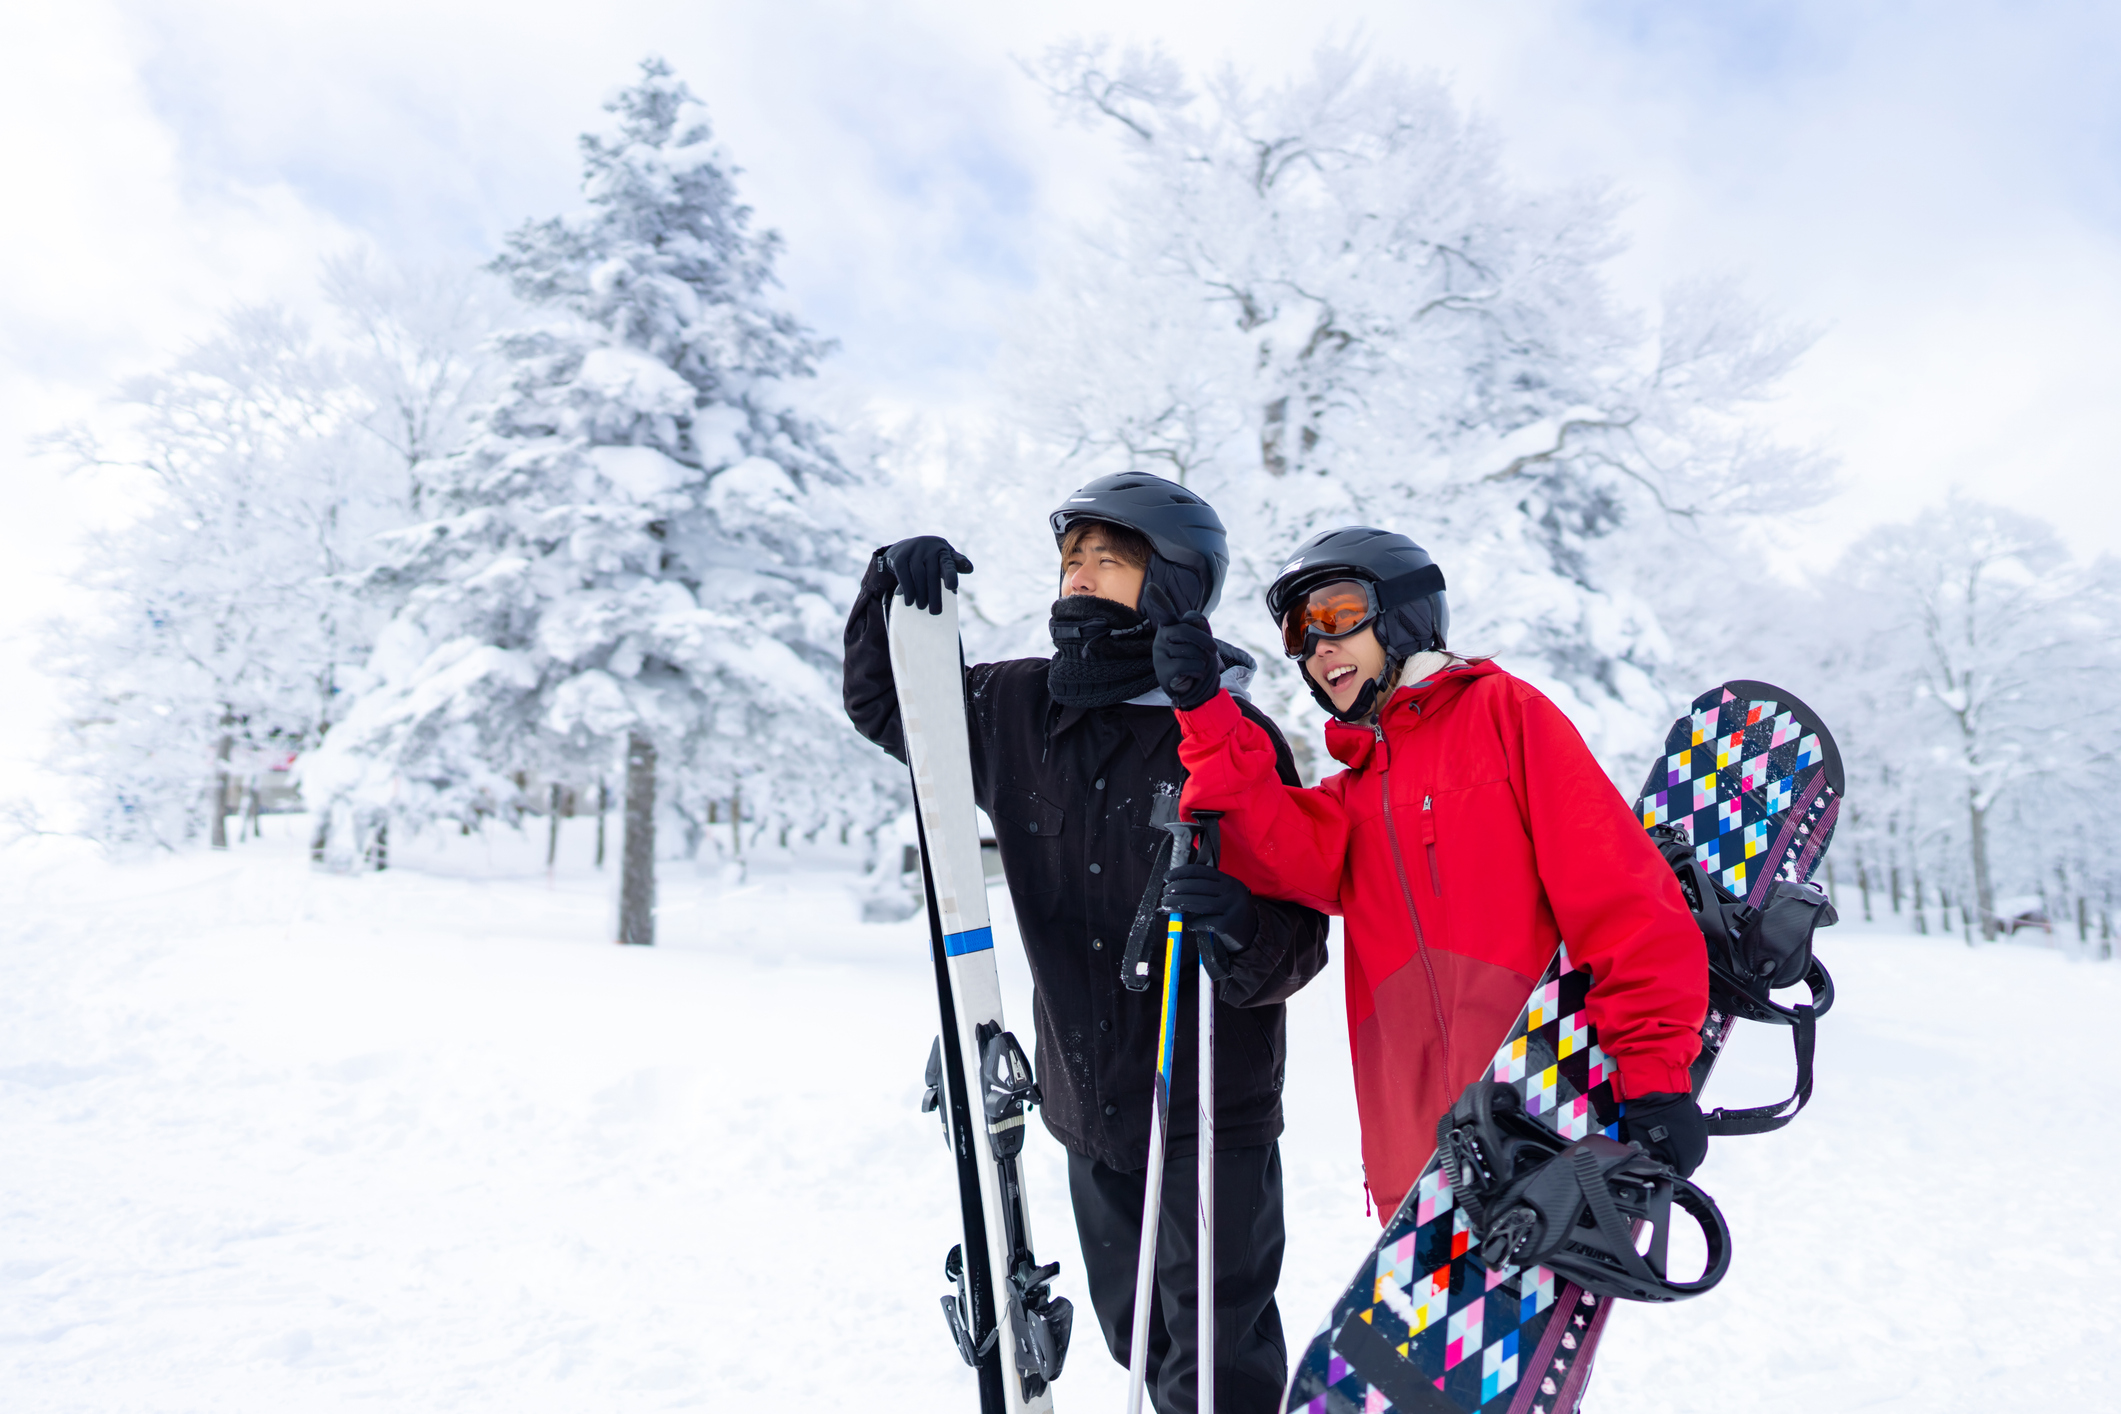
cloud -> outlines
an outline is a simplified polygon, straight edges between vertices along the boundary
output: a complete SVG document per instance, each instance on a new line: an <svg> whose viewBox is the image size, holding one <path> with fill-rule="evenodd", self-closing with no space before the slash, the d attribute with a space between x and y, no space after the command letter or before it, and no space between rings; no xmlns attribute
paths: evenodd
<svg viewBox="0 0 2121 1414"><path fill-rule="evenodd" d="M1816 561L1878 519L1902 517L1955 486L2057 519L2080 552L2121 548L2121 481L2096 461L2098 410L2121 363L2121 152L2121 10L2067 3L1841 4L1806 2L1695 7L1613 3L1582 8L1543 45L1526 45L1496 84L1518 162L1546 178L1603 167L1640 196L1631 220L1638 246L1624 264L1636 291L1706 266L1736 269L1767 299L1826 330L1775 414L1791 429L1832 445L1845 459L1847 494L1802 525Z"/></svg>
<svg viewBox="0 0 2121 1414"><path fill-rule="evenodd" d="M575 139L645 53L664 53L706 101L760 220L788 238L782 273L792 301L819 330L844 341L835 381L910 407L980 404L999 324L1077 226L1094 221L1117 158L1098 136L1055 126L1042 96L1014 62L1073 32L1164 43L1196 70L1228 61L1266 77L1288 71L1325 38L1360 36L1379 60L1440 69L1504 136L1514 169L1539 184L1607 177L1633 196L1622 287L1644 301L1676 277L1734 269L1756 293L1827 332L1772 416L1844 453L1849 493L1799 530L1799 557L1817 560L1873 519L1902 515L1954 484L2058 519L2079 549L2121 548L2121 485L2103 459L2121 310L2121 9L2050 0L1848 5L1833 0L1510 4L1087 0L1063 8L958 0L556 4L487 1L81 0L69 6L15 6L0 59L0 162L14 209L0 234L0 466L14 500L0 523L0 591L16 624L37 612L71 530L100 511L16 452L24 436L82 410L123 372L164 358L236 300L313 301L317 260L358 240L416 260L484 258L510 226L575 204Z"/></svg>

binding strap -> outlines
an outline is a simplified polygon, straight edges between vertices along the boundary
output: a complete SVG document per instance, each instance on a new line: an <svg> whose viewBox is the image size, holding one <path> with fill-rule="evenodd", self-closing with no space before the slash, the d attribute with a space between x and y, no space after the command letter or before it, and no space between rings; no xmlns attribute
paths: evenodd
<svg viewBox="0 0 2121 1414"><path fill-rule="evenodd" d="M1732 1236L1713 1199L1664 1163L1638 1148L1594 1133L1570 1143L1524 1114L1522 1097L1507 1083L1475 1081L1439 1125L1439 1147L1454 1196L1480 1239L1480 1258L1490 1270L1542 1266L1591 1293L1658 1304L1686 1299L1713 1289L1728 1270ZM1674 1206L1688 1214L1703 1231L1708 1260L1699 1278L1675 1282L1666 1273L1669 1229ZM1647 1252L1637 1252L1634 1235L1642 1222L1654 1228Z"/></svg>
<svg viewBox="0 0 2121 1414"><path fill-rule="evenodd" d="M1792 1097L1767 1105L1735 1110L1719 1108L1705 1115L1707 1133L1711 1136L1751 1135L1772 1132L1788 1124L1808 1103L1812 1093L1816 1014L1824 1007L1802 1004L1786 1009L1791 1017L1796 1074L1796 1085ZM1812 971L1823 976L1825 971L1814 961ZM1829 980L1826 993L1831 1001L1831 984ZM1815 985L1814 995L1816 1003L1819 991Z"/></svg>

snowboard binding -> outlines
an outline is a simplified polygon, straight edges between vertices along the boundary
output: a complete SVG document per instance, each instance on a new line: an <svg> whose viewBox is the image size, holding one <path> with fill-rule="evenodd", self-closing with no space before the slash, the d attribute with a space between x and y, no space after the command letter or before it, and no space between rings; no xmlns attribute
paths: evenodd
<svg viewBox="0 0 2121 1414"><path fill-rule="evenodd" d="M1776 880L1757 908L1734 896L1700 865L1684 827L1659 824L1648 833L1675 874L1708 950L1711 1009L1726 1015L1792 1029L1797 1075L1793 1096L1773 1104L1737 1110L1718 1109L1707 1114L1709 1134L1719 1136L1766 1133L1784 1126L1810 1101L1816 1021L1832 1007L1834 995L1833 979L1811 950L1815 930L1839 921L1835 908L1817 884ZM1771 991L1801 984L1810 989L1810 1002L1786 1006L1774 1000Z"/></svg>
<svg viewBox="0 0 2121 1414"><path fill-rule="evenodd" d="M1723 1216L1709 1195L1639 1148L1594 1133L1570 1144L1526 1114L1518 1090L1501 1082L1475 1081L1438 1125L1438 1153L1454 1194L1480 1240L1480 1258L1490 1269L1542 1267L1592 1293L1642 1302L1665 1303L1691 1298L1714 1288L1729 1269L1731 1237ZM1668 1278L1667 1253L1673 1206L1693 1217L1707 1241L1708 1261L1700 1277L1679 1283ZM1636 1234L1645 1222L1655 1230L1647 1251L1637 1251Z"/></svg>

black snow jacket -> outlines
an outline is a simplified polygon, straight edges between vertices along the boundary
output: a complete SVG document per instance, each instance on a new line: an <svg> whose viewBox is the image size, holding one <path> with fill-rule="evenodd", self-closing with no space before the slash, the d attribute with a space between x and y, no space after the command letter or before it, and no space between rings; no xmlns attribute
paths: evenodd
<svg viewBox="0 0 2121 1414"><path fill-rule="evenodd" d="M1048 658L973 665L965 671L976 798L994 822L1004 871L1035 984L1036 1062L1046 1128L1070 1150L1120 1170L1141 1170L1146 1160L1159 1023L1161 943L1151 949L1157 972L1146 992L1129 992L1120 981L1120 958L1164 833L1149 826L1152 796L1182 786L1177 720L1171 708L1124 705L1087 709L1058 705L1047 690ZM1258 935L1219 990L1217 1024L1217 1147L1267 1144L1282 1132L1281 1093L1286 1052L1284 1002L1326 964L1327 919L1307 907L1260 898ZM845 706L858 731L903 761L905 754L884 623L890 574L873 562L850 616L845 635ZM1167 1155L1175 1159L1197 1154L1197 963L1183 975ZM1287 745L1266 714L1240 704L1274 739L1280 775L1290 785L1300 784Z"/></svg>

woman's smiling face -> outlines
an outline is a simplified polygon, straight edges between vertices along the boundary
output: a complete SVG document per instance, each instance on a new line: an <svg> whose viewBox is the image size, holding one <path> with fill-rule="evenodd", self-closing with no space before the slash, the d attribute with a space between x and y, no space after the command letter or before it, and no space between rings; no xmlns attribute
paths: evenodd
<svg viewBox="0 0 2121 1414"><path fill-rule="evenodd" d="M1385 651L1375 632L1374 623L1340 638L1318 640L1316 649L1304 665L1304 670L1327 694L1338 711L1346 712L1358 698L1364 685L1377 678L1385 668Z"/></svg>

